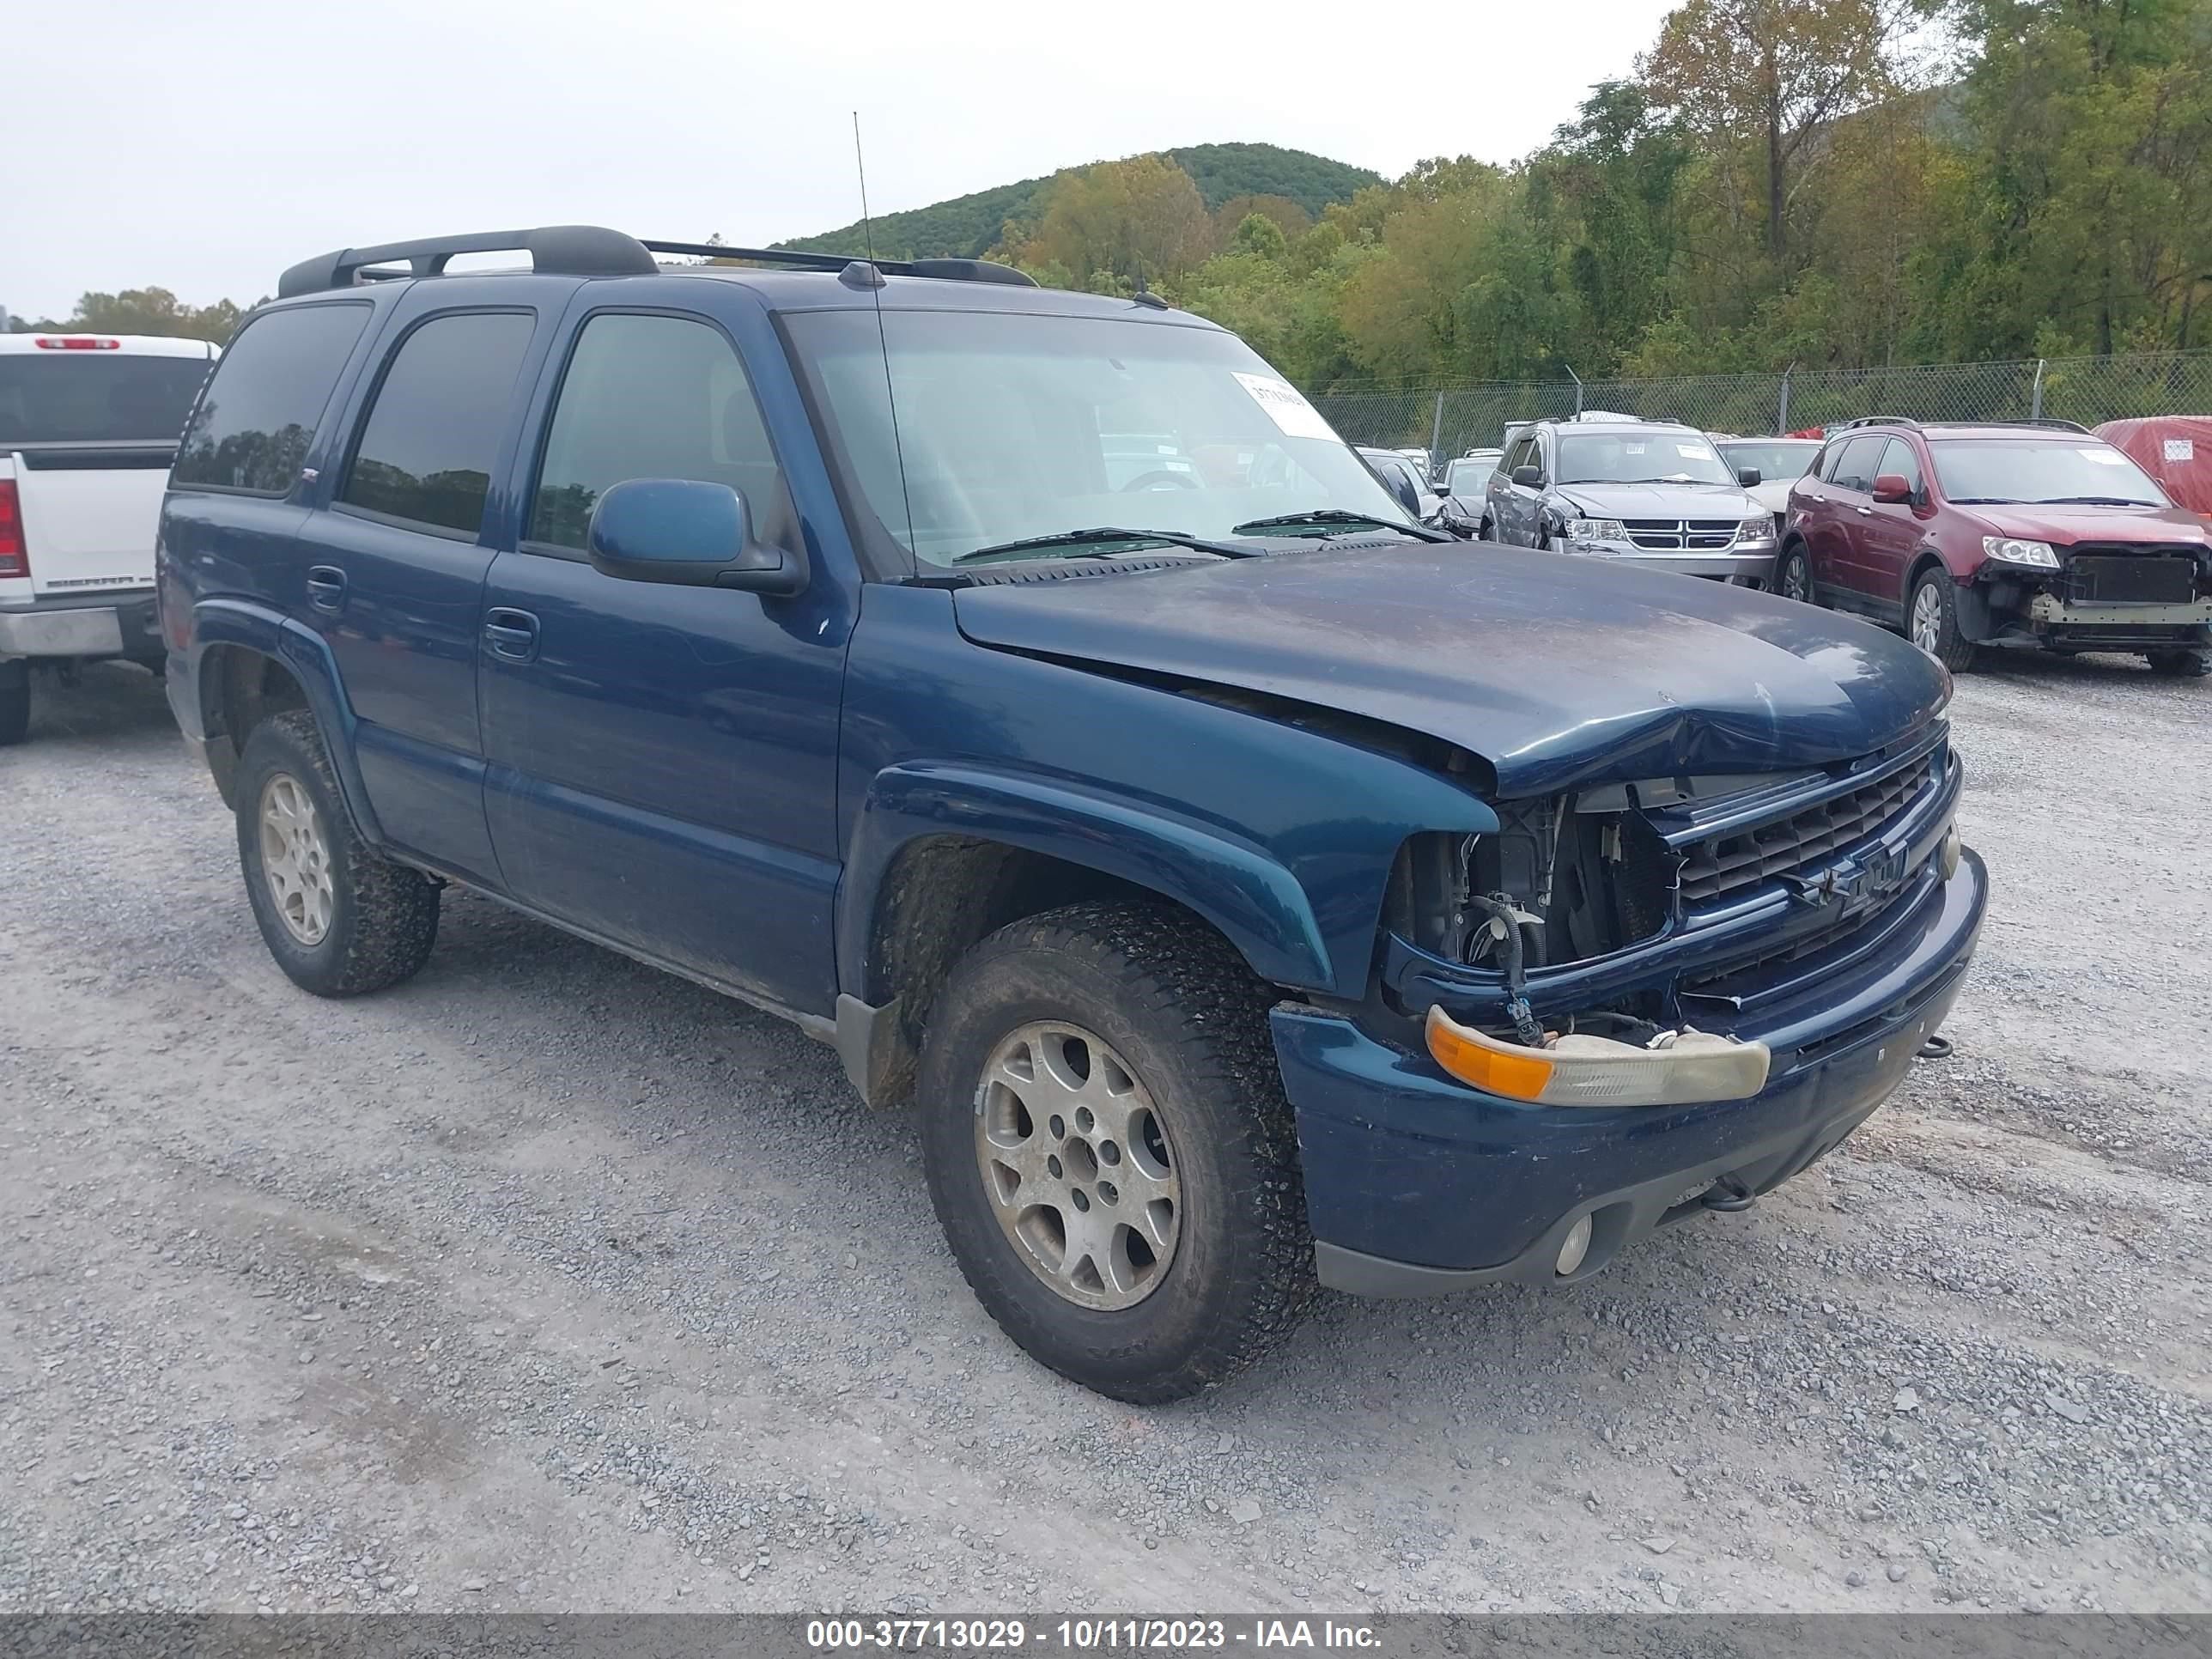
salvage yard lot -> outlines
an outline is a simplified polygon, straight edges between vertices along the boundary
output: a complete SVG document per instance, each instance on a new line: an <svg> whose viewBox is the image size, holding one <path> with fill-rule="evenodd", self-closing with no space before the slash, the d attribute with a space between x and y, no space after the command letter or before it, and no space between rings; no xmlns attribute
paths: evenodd
<svg viewBox="0 0 2212 1659"><path fill-rule="evenodd" d="M112 665L39 705L30 743L0 759L0 1607L1138 1609L2212 1608L2212 687L2150 678L2133 660L2008 660L1960 682L1954 726L1969 770L1962 822L1996 892L1948 1061L1929 1062L1844 1152L1752 1211L1677 1227L1571 1292L1502 1289L1426 1304L1324 1301L1273 1364L1195 1403L1141 1412L1089 1395L1020 1356L971 1300L939 1238L905 1118L860 1107L829 1051L778 1023L463 895L450 895L431 965L395 993L337 1006L296 992L268 958L240 894L230 820L178 741L155 682Z"/></svg>

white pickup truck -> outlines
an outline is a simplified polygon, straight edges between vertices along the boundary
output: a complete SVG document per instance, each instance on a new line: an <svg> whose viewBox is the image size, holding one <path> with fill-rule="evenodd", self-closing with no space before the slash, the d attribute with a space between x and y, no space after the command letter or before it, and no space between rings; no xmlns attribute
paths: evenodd
<svg viewBox="0 0 2212 1659"><path fill-rule="evenodd" d="M88 334L0 334L0 744L21 741L28 725L31 666L51 665L66 676L85 659L123 658L161 672L164 653L155 612L155 543L166 480L188 411L217 351L200 340Z"/></svg>

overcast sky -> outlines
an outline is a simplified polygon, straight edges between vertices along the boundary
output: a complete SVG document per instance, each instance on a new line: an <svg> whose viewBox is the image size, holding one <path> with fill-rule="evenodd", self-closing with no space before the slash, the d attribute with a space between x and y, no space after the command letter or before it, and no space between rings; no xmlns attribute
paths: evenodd
<svg viewBox="0 0 2212 1659"><path fill-rule="evenodd" d="M1466 153L1504 162L1544 143L1595 82L1625 73L1654 34L1668 0L1558 0L1534 5L1366 5L1264 0L357 0L340 5L289 0L76 0L52 15L51 49L27 27L11 31L0 117L0 305L21 315L67 315L80 291L161 285L194 304L267 295L283 265L318 252L424 234L553 222L604 222L640 234L755 244L830 229L859 217L849 112L860 111L873 210L885 213L1103 158L1204 142L1267 141L1396 174L1425 156Z"/></svg>

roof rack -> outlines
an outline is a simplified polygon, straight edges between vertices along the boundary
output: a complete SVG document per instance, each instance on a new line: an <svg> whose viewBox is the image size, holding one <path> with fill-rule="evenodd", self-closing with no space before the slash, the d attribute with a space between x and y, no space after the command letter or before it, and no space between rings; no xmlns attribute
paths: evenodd
<svg viewBox="0 0 2212 1659"><path fill-rule="evenodd" d="M852 264L870 264L887 274L1036 287L1035 279L1013 266L978 259L934 257L911 260L870 259L864 254L830 254L797 250L741 248L716 244L646 240L640 245L653 252L742 261L842 274Z"/></svg>
<svg viewBox="0 0 2212 1659"><path fill-rule="evenodd" d="M1914 418L1899 415L1869 415L1833 423L1831 430L1841 430L1872 425L1899 426L1917 428L1922 423Z"/></svg>
<svg viewBox="0 0 2212 1659"><path fill-rule="evenodd" d="M1996 424L2018 424L2069 431L2088 434L2091 429L2081 423L2060 418L2039 416L2016 422L1993 422Z"/></svg>
<svg viewBox="0 0 2212 1659"><path fill-rule="evenodd" d="M857 262L896 275L1035 287L1035 280L1013 267L974 259L945 258L871 262L851 256L729 247L716 244L642 240L619 231L592 226L562 226L437 237L337 251L298 263L282 273L278 297L289 297L368 282L442 275L452 258L465 254L517 251L527 253L534 272L593 277L655 274L660 268L653 256L665 253L781 264L838 273Z"/></svg>

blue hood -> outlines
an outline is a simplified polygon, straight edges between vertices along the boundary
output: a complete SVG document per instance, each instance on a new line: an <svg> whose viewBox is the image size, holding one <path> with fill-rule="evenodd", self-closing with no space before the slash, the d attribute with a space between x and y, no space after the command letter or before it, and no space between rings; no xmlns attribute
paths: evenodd
<svg viewBox="0 0 2212 1659"><path fill-rule="evenodd" d="M1612 563L1489 544L1397 544L1327 548L1151 574L988 585L957 591L954 604L963 635L981 645L1251 690L1353 714L1448 741L1485 759L1495 769L1501 799L1540 795L1590 784L1651 777L1789 770L1857 757L1909 734L1938 715L1949 693L1947 672L1906 641L1873 626L1759 592Z"/></svg>

